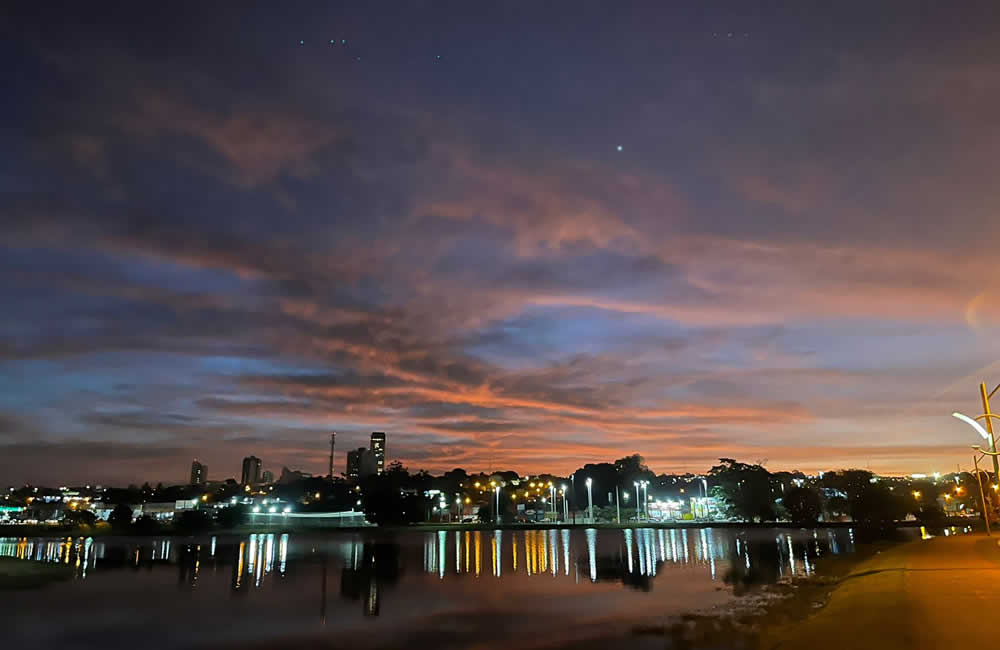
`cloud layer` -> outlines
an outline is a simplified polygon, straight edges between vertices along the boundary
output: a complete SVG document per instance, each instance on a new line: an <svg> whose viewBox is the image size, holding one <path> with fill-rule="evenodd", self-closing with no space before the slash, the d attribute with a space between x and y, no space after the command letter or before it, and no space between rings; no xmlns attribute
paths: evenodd
<svg viewBox="0 0 1000 650"><path fill-rule="evenodd" d="M927 15L905 18L911 38L888 42L851 11L821 17L676 14L654 6L613 18L577 10L570 29L561 13L471 15L452 7L448 25L402 11L393 20L362 12L249 10L239 32L211 12L85 17L69 6L61 22L23 8L5 47L29 64L16 80L0 166L4 236L0 261L0 481L179 481L193 456L208 462L213 479L235 475L243 454L320 473L325 467L327 433L338 431L341 449L362 444L371 429L389 432L389 455L415 467L560 471L638 451L659 471L701 470L720 456L768 460L770 466L811 470L855 465L888 472L948 470L965 460L969 434L946 416L953 410L977 411L977 383L996 373L997 345L988 334L1000 318L991 261L998 238L994 173L999 128L989 107L1000 99L988 17L974 28ZM523 27L517 46L494 36L503 27ZM938 50L929 55L922 46L932 34Z"/></svg>

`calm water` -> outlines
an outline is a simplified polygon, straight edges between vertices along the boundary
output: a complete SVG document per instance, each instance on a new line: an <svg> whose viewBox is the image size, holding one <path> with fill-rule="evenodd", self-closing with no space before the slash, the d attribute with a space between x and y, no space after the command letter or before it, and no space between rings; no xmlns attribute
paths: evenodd
<svg viewBox="0 0 1000 650"><path fill-rule="evenodd" d="M234 537L132 539L116 538L0 538L0 555L42 562L64 562L74 567L76 579L35 590L1 593L0 626L12 648L116 648L275 647L276 642L351 648L423 647L531 648L603 646L612 638L630 637L630 647L664 647L662 639L636 633L643 627L661 625L679 614L726 604L750 586L812 572L818 556L854 551L854 533L851 529L785 530L573 530L451 531L397 533L264 534Z"/></svg>

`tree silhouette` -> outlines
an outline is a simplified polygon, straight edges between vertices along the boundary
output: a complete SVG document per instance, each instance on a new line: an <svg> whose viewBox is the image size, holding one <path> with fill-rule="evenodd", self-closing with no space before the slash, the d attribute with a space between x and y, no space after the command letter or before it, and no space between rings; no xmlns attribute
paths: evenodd
<svg viewBox="0 0 1000 650"><path fill-rule="evenodd" d="M125 531L132 527L133 511L127 504L117 504L111 513L108 520L113 530L117 532Z"/></svg>

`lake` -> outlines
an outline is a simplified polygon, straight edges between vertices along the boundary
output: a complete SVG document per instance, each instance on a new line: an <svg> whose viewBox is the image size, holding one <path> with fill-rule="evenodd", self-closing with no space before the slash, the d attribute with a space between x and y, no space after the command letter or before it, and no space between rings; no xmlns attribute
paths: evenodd
<svg viewBox="0 0 1000 650"><path fill-rule="evenodd" d="M630 647L664 647L662 638L636 633L689 612L724 607L752 586L811 573L818 557L855 551L854 529L639 529L573 529L478 531L371 531L318 534L261 534L191 538L0 538L0 555L41 562L61 562L73 567L75 579L39 589L1 592L0 623L10 648L261 648L289 642L312 647L383 648L506 648L601 647L627 636Z"/></svg>

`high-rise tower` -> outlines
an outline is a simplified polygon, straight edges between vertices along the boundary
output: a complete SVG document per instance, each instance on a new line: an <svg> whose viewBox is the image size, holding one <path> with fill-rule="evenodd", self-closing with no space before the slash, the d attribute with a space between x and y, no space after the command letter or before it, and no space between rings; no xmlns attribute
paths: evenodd
<svg viewBox="0 0 1000 650"><path fill-rule="evenodd" d="M197 460L193 460L191 465L190 474L190 478L189 485L204 485L207 481L207 466L201 463Z"/></svg>
<svg viewBox="0 0 1000 650"><path fill-rule="evenodd" d="M242 484L252 486L259 484L261 479L261 468L262 464L260 459L254 456L249 456L243 459L241 481Z"/></svg>
<svg viewBox="0 0 1000 650"><path fill-rule="evenodd" d="M375 457L376 463L376 472L380 475L384 472L385 464L385 454L386 434L383 432L372 432L370 446L370 450Z"/></svg>

